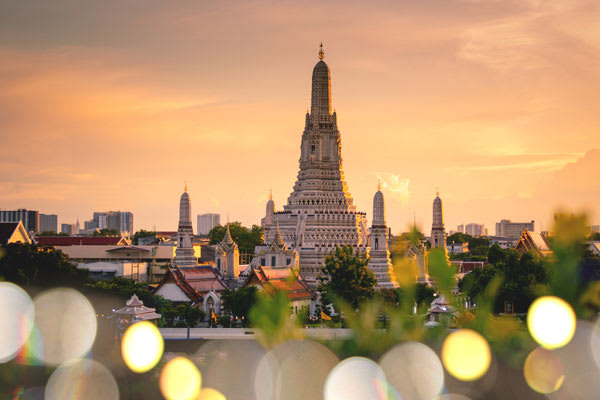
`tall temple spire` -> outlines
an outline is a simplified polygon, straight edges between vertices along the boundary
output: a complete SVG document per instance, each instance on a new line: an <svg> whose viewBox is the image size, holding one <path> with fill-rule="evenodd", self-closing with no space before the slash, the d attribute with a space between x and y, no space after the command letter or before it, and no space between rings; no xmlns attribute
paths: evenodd
<svg viewBox="0 0 600 400"><path fill-rule="evenodd" d="M186 183L184 192L180 198L180 214L178 228L176 253L172 263L175 265L197 265L197 260L195 256L193 245L193 231L191 217L191 200L189 195L187 192L187 183Z"/></svg>
<svg viewBox="0 0 600 400"><path fill-rule="evenodd" d="M316 64L313 70L312 80L311 113L313 118L318 117L317 121L324 117L329 117L331 114L331 79L329 67L323 60L324 54L322 47L321 48L319 54L320 61Z"/></svg>
<svg viewBox="0 0 600 400"><path fill-rule="evenodd" d="M432 248L446 248L446 237L444 224L443 217L443 210L442 201L439 196L439 192L437 192L436 197L433 203L433 217L431 237L431 244Z"/></svg>

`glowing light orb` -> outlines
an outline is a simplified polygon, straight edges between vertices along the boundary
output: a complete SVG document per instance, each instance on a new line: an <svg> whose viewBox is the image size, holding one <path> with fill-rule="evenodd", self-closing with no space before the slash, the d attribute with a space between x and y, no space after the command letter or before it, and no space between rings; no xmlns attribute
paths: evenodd
<svg viewBox="0 0 600 400"><path fill-rule="evenodd" d="M49 365L58 365L84 357L90 350L95 340L97 329L97 322L95 310L86 297L74 289L64 288L57 288L42 293L34 299L35 315L35 324L40 337L41 346L34 346L31 350L36 358Z"/></svg>
<svg viewBox="0 0 600 400"><path fill-rule="evenodd" d="M489 369L491 362L491 353L489 345L486 340L478 333L469 329L461 329L450 334L443 342L441 354L442 361L446 369L450 374L459 379L465 381L470 381L475 380L483 376Z"/></svg>
<svg viewBox="0 0 600 400"><path fill-rule="evenodd" d="M314 399L322 397L324 384L330 371L338 364L339 359L333 352L323 345L309 340L289 340L277 346L266 354L260 362L256 370L255 385L255 394L257 399L266 400L278 399L293 400ZM306 385L306 382L311 382L311 385ZM302 379L297 378L302 375Z"/></svg>
<svg viewBox="0 0 600 400"><path fill-rule="evenodd" d="M201 384L201 375L194 363L187 358L179 356L169 361L162 369L159 381L160 391L167 400L187 400L196 399L200 392Z"/></svg>
<svg viewBox="0 0 600 400"><path fill-rule="evenodd" d="M121 350L123 359L127 366L133 371L138 373L142 373L150 370L158 363L162 356L164 348L164 341L157 327L148 321L143 321L131 325L126 331L122 339Z"/></svg>
<svg viewBox="0 0 600 400"><path fill-rule="evenodd" d="M84 399L89 400L119 400L119 392L117 383L109 370L98 362L90 359L82 359L74 363L63 364L53 372L46 386L44 400Z"/></svg>
<svg viewBox="0 0 600 400"><path fill-rule="evenodd" d="M222 393L215 389L209 388L205 388L203 389L202 389L199 395L196 400L226 400L226 398Z"/></svg>
<svg viewBox="0 0 600 400"><path fill-rule="evenodd" d="M384 373L378 364L369 359L361 357L351 357L344 360L334 367L326 379L324 390L324 400L363 400L367 399L380 400L384 400L388 398L388 385Z"/></svg>
<svg viewBox="0 0 600 400"><path fill-rule="evenodd" d="M441 361L435 352L425 345L417 342L407 342L394 347L384 354L379 363L385 374L389 383L395 387L403 400L408 400L433 399L442 391L444 383L444 373Z"/></svg>
<svg viewBox="0 0 600 400"><path fill-rule="evenodd" d="M2 321L3 326L8 328L0 330L0 363L6 362L14 358L19 349L25 344L31 332L34 322L34 309L32 301L25 291L16 285L8 282L0 282L0 321Z"/></svg>
<svg viewBox="0 0 600 400"><path fill-rule="evenodd" d="M528 311L527 318L527 325L530 333L534 340L541 346L548 349L554 349L559 348L567 344L572 338L575 332L576 322L576 317L572 308L567 302L560 298L553 296L544 296L535 300L531 305Z"/></svg>
<svg viewBox="0 0 600 400"><path fill-rule="evenodd" d="M533 390L539 393L546 394L552 393L560 388L563 382L565 377L562 364L558 356L550 350L542 348L537 348L528 355L524 364L524 376L527 383Z"/></svg>

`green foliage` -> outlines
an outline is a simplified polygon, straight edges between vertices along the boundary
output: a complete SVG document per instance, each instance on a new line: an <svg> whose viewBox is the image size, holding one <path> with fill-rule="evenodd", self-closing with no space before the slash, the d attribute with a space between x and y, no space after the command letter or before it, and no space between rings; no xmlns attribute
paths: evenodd
<svg viewBox="0 0 600 400"><path fill-rule="evenodd" d="M256 246L263 243L263 229L257 225L253 225L250 229L242 226L240 222L234 222L229 224L230 233L233 239L237 244L240 252L249 253L253 253ZM213 227L209 233L210 244L217 244L223 240L226 232L226 226L220 225Z"/></svg>
<svg viewBox="0 0 600 400"><path fill-rule="evenodd" d="M390 249L392 257L403 256L408 249L411 243L419 247L424 240L426 236L415 227L414 227L408 232L403 232L400 236L395 237Z"/></svg>
<svg viewBox="0 0 600 400"><path fill-rule="evenodd" d="M58 236L69 236L68 234L64 233L58 233L54 231L42 231L44 232L37 233L36 236L39 237Z"/></svg>
<svg viewBox="0 0 600 400"><path fill-rule="evenodd" d="M218 318L218 325L222 326L223 327L230 327L231 321L229 316L227 315L223 315L219 317Z"/></svg>
<svg viewBox="0 0 600 400"><path fill-rule="evenodd" d="M98 231L93 232L92 236L121 236L120 231L116 229L111 229L105 228Z"/></svg>
<svg viewBox="0 0 600 400"><path fill-rule="evenodd" d="M246 286L235 291L227 289L222 293L221 298L224 310L228 313L231 313L239 319L241 319L244 326L248 325L248 318L250 310L257 300L258 289L254 286Z"/></svg>
<svg viewBox="0 0 600 400"><path fill-rule="evenodd" d="M588 241L600 241L600 234L599 232L595 232L595 233L590 234L587 238Z"/></svg>
<svg viewBox="0 0 600 400"><path fill-rule="evenodd" d="M469 241L469 240L473 237L469 235L464 233L459 232L455 232L447 237L447 243L452 243L461 244Z"/></svg>
<svg viewBox="0 0 600 400"><path fill-rule="evenodd" d="M429 273L436 285L439 291L448 298L449 298L455 286L455 281L456 267L449 265L446 256L445 249L438 248L430 249L429 256Z"/></svg>
<svg viewBox="0 0 600 400"><path fill-rule="evenodd" d="M307 305L301 307L298 311L297 315L297 319L298 323L304 326L308 324L310 320L310 310L309 306L305 306Z"/></svg>
<svg viewBox="0 0 600 400"><path fill-rule="evenodd" d="M485 237L471 237L468 241L469 245L469 252L475 257L480 256L485 258L488 254L490 245L489 247L490 240Z"/></svg>
<svg viewBox="0 0 600 400"><path fill-rule="evenodd" d="M154 237L156 236L156 232L152 231L147 231L142 229L142 230L135 232L135 233L132 237L132 244L137 245L138 243L139 238L150 237Z"/></svg>
<svg viewBox="0 0 600 400"><path fill-rule="evenodd" d="M368 269L368 258L354 253L352 246L345 246L341 247L337 247L332 253L325 257L325 264L322 268L318 277L319 283L318 289L321 293L322 305L331 304L334 298L338 298L356 309L362 301L373 297L376 280L373 272Z"/></svg>
<svg viewBox="0 0 600 400"><path fill-rule="evenodd" d="M0 260L0 275L3 279L24 287L54 287L61 286L78 287L87 282L89 274L88 270L78 268L69 262L65 254L52 248L33 244L12 243L2 246L4 256Z"/></svg>
<svg viewBox="0 0 600 400"><path fill-rule="evenodd" d="M275 291L271 294L259 293L256 304L249 312L249 317L251 324L261 330L258 337L262 344L267 347L273 347L287 340L302 337L302 332L298 329L297 320L294 318L290 318L291 312L290 313L291 306L286 294L280 291Z"/></svg>

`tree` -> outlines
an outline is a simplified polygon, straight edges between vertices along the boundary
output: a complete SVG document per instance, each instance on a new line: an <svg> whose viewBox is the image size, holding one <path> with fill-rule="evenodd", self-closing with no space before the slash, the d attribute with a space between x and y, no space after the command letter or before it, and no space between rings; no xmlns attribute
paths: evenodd
<svg viewBox="0 0 600 400"><path fill-rule="evenodd" d="M238 245L240 252L253 253L256 246L263 243L263 229L257 225L253 225L250 229L242 226L240 222L234 222L229 224L229 228L232 238ZM209 233L210 244L217 244L222 241L225 235L227 227L225 226L218 225L213 227Z"/></svg>
<svg viewBox="0 0 600 400"><path fill-rule="evenodd" d="M142 229L142 230L135 232L135 233L132 237L132 244L137 245L138 243L139 238L150 237L154 237L156 236L156 232L152 231L147 231Z"/></svg>
<svg viewBox="0 0 600 400"><path fill-rule="evenodd" d="M417 283L415 286L415 301L418 307L420 307L422 303L429 304L432 302L434 298L435 290L431 287L425 284L421 283Z"/></svg>
<svg viewBox="0 0 600 400"><path fill-rule="evenodd" d="M447 237L447 243L452 243L461 244L467 242L469 242L471 238L473 237L469 235L464 233L459 232L455 232Z"/></svg>
<svg viewBox="0 0 600 400"><path fill-rule="evenodd" d="M91 235L94 236L119 236L121 235L119 230L117 229L111 229L105 228L98 231L96 231Z"/></svg>
<svg viewBox="0 0 600 400"><path fill-rule="evenodd" d="M360 303L367 299L373 298L374 288L377 282L373 273L368 268L368 258L362 255L354 254L354 250L352 246L344 246L342 247L337 247L332 253L325 257L325 264L321 269L318 277L319 283L318 289L321 293L321 298L324 305L331 304L333 298L336 297L350 305L353 309L357 309Z"/></svg>
<svg viewBox="0 0 600 400"><path fill-rule="evenodd" d="M504 260L505 254L506 256L506 251L501 248L497 243L494 243L490 248L488 252L488 260L487 258L488 263L492 264L496 264Z"/></svg>
<svg viewBox="0 0 600 400"><path fill-rule="evenodd" d="M234 291L229 289L225 289L221 296L221 300L225 311L232 314L243 321L243 325L246 326L248 322L248 316L251 308L256 302L258 289L254 286L246 286Z"/></svg>
<svg viewBox="0 0 600 400"><path fill-rule="evenodd" d="M21 286L53 287L60 286L79 287L88 281L89 271L84 269L79 269L68 261L68 257L63 253L52 248L33 244L12 243L1 247L4 255L0 260L0 277Z"/></svg>

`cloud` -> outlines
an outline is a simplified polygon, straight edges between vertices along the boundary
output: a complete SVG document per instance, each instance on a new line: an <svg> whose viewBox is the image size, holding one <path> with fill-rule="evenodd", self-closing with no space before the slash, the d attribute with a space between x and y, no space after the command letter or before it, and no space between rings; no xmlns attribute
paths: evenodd
<svg viewBox="0 0 600 400"><path fill-rule="evenodd" d="M410 195L409 188L410 178L401 178L397 175L393 173L389 172L383 172L381 173L376 173L376 175L379 180L381 184L382 189L387 191L391 194L393 198L402 202L402 204L406 204L408 202Z"/></svg>

